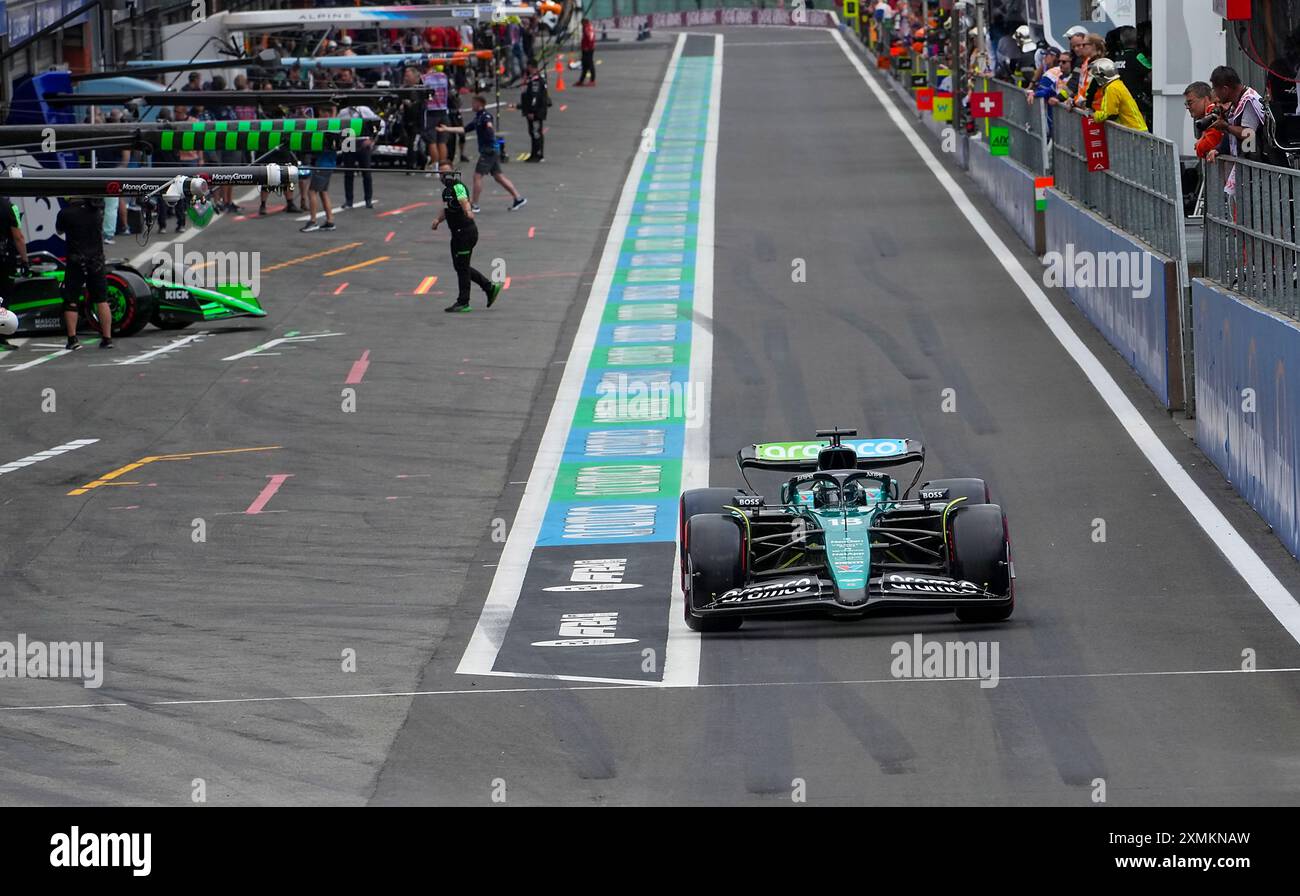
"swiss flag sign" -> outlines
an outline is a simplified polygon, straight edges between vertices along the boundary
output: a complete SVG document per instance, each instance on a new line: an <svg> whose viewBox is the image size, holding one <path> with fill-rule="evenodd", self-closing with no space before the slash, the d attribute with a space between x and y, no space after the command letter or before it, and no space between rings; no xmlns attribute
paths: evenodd
<svg viewBox="0 0 1300 896"><path fill-rule="evenodd" d="M1003 114L1003 98L1000 92L971 92L970 97L970 110L973 118L1000 118Z"/></svg>
<svg viewBox="0 0 1300 896"><path fill-rule="evenodd" d="M1105 171L1109 169L1109 159L1107 139L1104 124L1090 117L1084 116L1082 120L1084 154L1089 172Z"/></svg>

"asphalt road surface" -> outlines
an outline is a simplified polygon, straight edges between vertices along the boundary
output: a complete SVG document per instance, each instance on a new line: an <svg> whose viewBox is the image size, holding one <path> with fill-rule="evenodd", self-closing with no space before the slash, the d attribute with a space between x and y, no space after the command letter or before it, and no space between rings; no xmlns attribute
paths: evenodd
<svg viewBox="0 0 1300 896"><path fill-rule="evenodd" d="M38 336L0 367L0 465L80 438L97 441L0 477L0 638L104 641L105 683L0 678L0 802L189 804L199 778L214 804L734 804L1094 804L1300 803L1298 647L1171 491L825 31L734 28L602 53L598 88L556 93L544 166L506 165L530 204L508 214L504 192L488 187L476 260L485 271L500 257L511 284L494 310L444 316L451 273L444 232L432 233L433 179L378 175L376 209L340 212L338 232L299 234L287 217L221 221L185 247L262 252L265 319L125 338L111 359L91 349L18 370L43 354ZM573 398L610 322L653 321L641 299L669 305L671 338L688 345L685 386L706 388L707 419L683 424L679 481L738 485L733 457L743 443L807 438L828 425L923 441L931 475L981 475L1010 516L1019 606L1005 625L963 625L950 615L894 616L858 622L764 621L702 639L681 629L670 593L672 550L656 517L657 540L591 554L547 542L566 472L554 442L584 410ZM1292 594L1300 594L1296 563L1061 293L1050 300L1116 380L1158 437ZM997 645L999 684L892 677L892 645L917 637ZM582 559L623 560L642 587L596 593L546 591ZM617 612L621 645L550 647L571 594L575 613ZM972 189L970 199L1031 275L1039 264ZM665 277L628 273L644 263L650 272L681 268L682 294L661 295ZM170 454L83 493L67 494L133 462ZM502 112L514 145L527 135L513 112ZM626 257L623 240L648 239L642 259Z"/></svg>

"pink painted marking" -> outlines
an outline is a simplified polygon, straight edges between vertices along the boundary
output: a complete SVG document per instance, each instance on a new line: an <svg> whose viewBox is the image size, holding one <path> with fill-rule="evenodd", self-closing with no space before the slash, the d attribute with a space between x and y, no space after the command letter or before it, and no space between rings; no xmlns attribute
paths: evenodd
<svg viewBox="0 0 1300 896"><path fill-rule="evenodd" d="M511 277L507 276L504 281L502 285L503 291L509 289L511 284Z"/></svg>
<svg viewBox="0 0 1300 896"><path fill-rule="evenodd" d="M344 385L351 385L360 384L368 368L370 351L366 349L359 359L353 364Z"/></svg>
<svg viewBox="0 0 1300 896"><path fill-rule="evenodd" d="M534 238L535 232L535 227L530 227L528 233L528 238Z"/></svg>
<svg viewBox="0 0 1300 896"><path fill-rule="evenodd" d="M347 288L348 284L347 282L342 282L333 292L334 295L339 295Z"/></svg>
<svg viewBox="0 0 1300 896"><path fill-rule="evenodd" d="M268 476L268 483L244 513L248 515L254 515L262 513L266 505L278 491L285 481L294 474L275 474Z"/></svg>
<svg viewBox="0 0 1300 896"><path fill-rule="evenodd" d="M385 242L390 242L393 238L396 232L388 232L385 238Z"/></svg>

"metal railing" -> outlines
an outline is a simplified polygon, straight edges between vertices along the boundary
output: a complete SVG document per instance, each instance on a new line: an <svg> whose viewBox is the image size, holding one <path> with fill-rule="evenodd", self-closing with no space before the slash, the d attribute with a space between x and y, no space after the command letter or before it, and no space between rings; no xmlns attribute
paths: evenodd
<svg viewBox="0 0 1300 896"><path fill-rule="evenodd" d="M1001 118L987 119L992 126L1007 126L1010 131L1010 158L1034 174L1043 175L1049 173L1051 161L1047 136L1047 111L1049 107L1043 100L1035 99L1031 104L1026 97L1031 95L1025 90L1007 82L991 78L980 78L977 82L985 92L1001 93L1003 114Z"/></svg>
<svg viewBox="0 0 1300 896"><path fill-rule="evenodd" d="M1297 228L1297 204L1300 200L1300 171L1221 156L1217 161L1205 164L1205 229L1204 276L1281 314L1300 319L1299 246Z"/></svg>
<svg viewBox="0 0 1300 896"><path fill-rule="evenodd" d="M1109 170L1089 172L1083 144L1082 114L1062 106L1054 106L1053 170L1057 189L1162 254L1185 264L1185 239L1178 149L1172 141L1106 121L1105 127L1109 156Z"/></svg>

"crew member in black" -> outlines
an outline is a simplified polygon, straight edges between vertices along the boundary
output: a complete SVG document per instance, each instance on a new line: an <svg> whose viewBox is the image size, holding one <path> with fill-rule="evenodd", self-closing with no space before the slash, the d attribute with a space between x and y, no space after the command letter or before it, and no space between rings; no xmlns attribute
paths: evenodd
<svg viewBox="0 0 1300 896"><path fill-rule="evenodd" d="M0 196L0 307L4 307L6 298L11 292L17 275L29 265L24 235L21 229L21 220L17 208L7 196ZM0 334L0 353L16 350L16 346L9 343L4 335Z"/></svg>
<svg viewBox="0 0 1300 896"><path fill-rule="evenodd" d="M458 296L456 302L444 310L448 312L470 311L470 285L472 281L484 290L489 308L494 304L502 289L502 284L491 281L471 265L472 252L478 240L478 233L466 188L447 161L438 166L443 186L442 198L444 206L431 226L435 232L445 219L451 233L450 248L458 282Z"/></svg>
<svg viewBox="0 0 1300 896"><path fill-rule="evenodd" d="M88 300L95 305L102 336L99 348L112 349L111 327L112 319L108 303L102 227L104 208L102 201L95 199L72 200L56 216L55 231L65 236L67 251L62 293L64 317L67 335L67 350L77 350L82 347L77 337L78 307L83 289Z"/></svg>
<svg viewBox="0 0 1300 896"><path fill-rule="evenodd" d="M535 60L529 59L527 66L527 77L523 90L519 106L526 119L531 143L531 151L525 162L542 162L544 158L544 135L547 112L550 102L546 81Z"/></svg>

